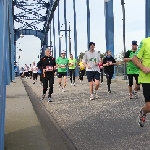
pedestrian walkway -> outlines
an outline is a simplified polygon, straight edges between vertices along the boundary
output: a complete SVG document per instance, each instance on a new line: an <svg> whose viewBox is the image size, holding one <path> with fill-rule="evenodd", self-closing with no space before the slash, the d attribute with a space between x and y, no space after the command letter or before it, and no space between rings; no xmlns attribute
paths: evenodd
<svg viewBox="0 0 150 150"><path fill-rule="evenodd" d="M20 78L16 78L15 82L12 82L10 86L9 84L7 87L6 108L6 112L5 131L5 150L50 150L48 143L46 139L42 128L34 111L31 103Z"/></svg>
<svg viewBox="0 0 150 150"><path fill-rule="evenodd" d="M143 128L139 127L137 121L139 110L144 103L143 95L142 94L142 89L138 94L140 99L134 99L130 100L128 94L128 88L127 81L122 81L122 78L114 79L112 85L112 93L110 94L107 93L107 89L105 81L101 86L99 90L99 94L100 98L93 101L89 101L89 88L86 78L83 83L77 82L75 87L70 85L69 78L67 82L66 92L58 91L58 82L56 77L54 87L54 94L52 95L53 101L52 103L47 103L47 99L41 101L39 100L42 94L42 88L39 83L34 85L30 79L23 79L28 85L35 94L39 97L38 102L40 101L41 107L45 108L56 122L59 127L66 135L74 145L76 149L81 150L142 150L149 150L150 146L149 142L150 136L149 132L150 128L149 115L146 124Z"/></svg>

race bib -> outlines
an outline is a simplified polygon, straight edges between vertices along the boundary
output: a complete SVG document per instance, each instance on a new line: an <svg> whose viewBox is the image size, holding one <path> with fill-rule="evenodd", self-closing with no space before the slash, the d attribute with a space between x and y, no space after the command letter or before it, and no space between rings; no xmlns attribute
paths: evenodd
<svg viewBox="0 0 150 150"><path fill-rule="evenodd" d="M46 66L46 71L53 71L53 66Z"/></svg>
<svg viewBox="0 0 150 150"><path fill-rule="evenodd" d="M60 64L61 68L66 68L66 65L62 64L61 65Z"/></svg>

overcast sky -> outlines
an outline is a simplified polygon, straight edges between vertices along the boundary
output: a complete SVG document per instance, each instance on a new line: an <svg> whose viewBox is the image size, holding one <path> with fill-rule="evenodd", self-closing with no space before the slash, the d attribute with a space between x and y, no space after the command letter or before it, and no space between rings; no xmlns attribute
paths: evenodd
<svg viewBox="0 0 150 150"><path fill-rule="evenodd" d="M126 20L126 48L129 49L131 48L131 41L133 40L137 40L139 44L139 42L145 37L145 0L125 0ZM96 44L96 50L99 51L104 52L106 51L105 40L105 29L104 6L104 0L92 0L95 2L90 1L91 24L91 41L95 42ZM32 35L27 35L22 38L18 39L17 44L17 52L21 47L22 51L17 53L17 58L20 54L21 59L19 61L20 66L24 66L25 63L29 64L33 62L34 61L38 62L38 56L40 53L40 47L41 45L40 40ZM86 23L87 18L86 13L86 0L76 0L77 27L78 45L77 43L78 54L87 50L87 30L86 26L87 22ZM120 0L114 0L114 20L115 24L114 29L115 29L114 42L115 50L114 54L117 55L123 50L122 27L122 10ZM73 5L72 0L67 0L67 21L72 23L71 24L71 28L72 32L71 31L72 45L72 52L74 55L73 32L74 27L73 24ZM57 9L55 12L55 23L56 45L56 49L57 53L59 50L59 46L58 43L59 39L58 30L58 24ZM60 0L60 23L62 24L64 23L63 4L63 0ZM62 41L62 49L65 49L65 39L63 36ZM15 23L15 27L17 28L22 26L21 24ZM43 28L42 24L37 25L37 27L41 29ZM45 15L45 10L44 10L40 12L41 14ZM15 9L15 13L22 12L19 10ZM64 32L60 33L64 35ZM53 39L52 37L52 41L53 43Z"/></svg>

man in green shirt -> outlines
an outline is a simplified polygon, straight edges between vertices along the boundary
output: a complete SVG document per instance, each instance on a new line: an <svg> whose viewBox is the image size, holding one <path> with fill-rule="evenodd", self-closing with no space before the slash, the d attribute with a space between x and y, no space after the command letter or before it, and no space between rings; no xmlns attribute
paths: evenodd
<svg viewBox="0 0 150 150"><path fill-rule="evenodd" d="M134 98L132 96L133 93L136 98L137 98L137 92L140 86L138 82L138 78L140 70L132 61L132 59L136 52L137 48L137 41L132 41L132 49L127 51L125 54L124 58L124 62L127 62L127 73L129 82L128 86L129 84L129 93L130 99ZM136 82L136 84L134 90L132 90L133 81L133 77L135 78Z"/></svg>
<svg viewBox="0 0 150 150"><path fill-rule="evenodd" d="M140 68L140 72L138 80L140 84L142 84L143 89L143 93L145 100L145 106L140 110L139 123L140 126L143 127L145 122L146 114L150 112L150 37L143 39L140 44L137 51L136 51L135 55L132 59L133 62L136 66Z"/></svg>
<svg viewBox="0 0 150 150"><path fill-rule="evenodd" d="M67 66L69 66L69 70L70 76L71 85L74 85L75 87L75 71L77 63L76 65L76 59L74 59L72 54L71 53L69 61L69 65ZM72 80L72 75L73 77L73 83Z"/></svg>
<svg viewBox="0 0 150 150"><path fill-rule="evenodd" d="M61 57L58 57L56 61L57 66L58 70L58 78L59 86L59 90L62 88L62 92L66 91L65 90L66 85L67 73L68 60L69 59L64 56L66 56L66 52L63 50L61 53ZM63 87L62 84L62 76L64 78L64 82Z"/></svg>

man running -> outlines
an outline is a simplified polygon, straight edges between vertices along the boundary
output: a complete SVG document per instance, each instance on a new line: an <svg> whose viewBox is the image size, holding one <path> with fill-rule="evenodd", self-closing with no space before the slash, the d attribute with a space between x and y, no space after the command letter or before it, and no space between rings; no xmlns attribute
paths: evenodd
<svg viewBox="0 0 150 150"><path fill-rule="evenodd" d="M85 55L83 57L83 63L85 67L86 65L86 73L90 88L90 100L94 100L94 98L98 98L99 97L97 92L100 84L100 76L98 64L100 60L100 54L96 51L95 50L95 43L91 42L89 44L89 51L85 52ZM93 92L93 85L95 84L95 89ZM95 80L95 83L94 82Z"/></svg>
<svg viewBox="0 0 150 150"><path fill-rule="evenodd" d="M48 89L48 81L49 83L49 89L48 98L48 102L52 102L51 95L53 92L54 77L55 67L56 69L56 64L55 57L54 59L51 55L51 53L50 49L47 48L45 51L45 56L41 58L37 65L38 67L43 69L42 71L43 75L42 79L43 83L43 94L41 100L43 100L45 98L47 89Z"/></svg>
<svg viewBox="0 0 150 150"><path fill-rule="evenodd" d="M100 58L100 61L98 65L100 70L100 73L101 77L100 75L101 81L101 85L103 82L103 75L104 73L103 68L104 70L103 64L103 60L104 59Z"/></svg>
<svg viewBox="0 0 150 150"><path fill-rule="evenodd" d="M140 68L140 72L138 80L139 83L142 84L143 89L143 93L145 100L145 105L140 111L139 121L139 125L142 127L144 126L147 113L149 113L150 111L150 37L148 37L141 41L140 45L139 45L138 49L135 54L135 55L132 59L132 61L136 66Z"/></svg>
<svg viewBox="0 0 150 150"><path fill-rule="evenodd" d="M33 84L37 83L37 78L38 72L38 68L35 64L35 63L34 61L32 67L33 79Z"/></svg>
<svg viewBox="0 0 150 150"><path fill-rule="evenodd" d="M32 65L30 63L28 73L30 79L32 79Z"/></svg>
<svg viewBox="0 0 150 150"><path fill-rule="evenodd" d="M66 83L67 77L67 71L68 61L69 63L68 58L64 57L66 56L66 52L63 50L61 53L61 57L58 57L56 61L57 66L58 70L58 78L59 86L59 90L62 88L62 92L65 92ZM62 76L64 80L64 82L63 87L62 84Z"/></svg>
<svg viewBox="0 0 150 150"><path fill-rule="evenodd" d="M103 60L104 71L106 75L107 80L108 92L109 93L111 93L110 84L111 86L111 80L113 76L114 72L114 66L116 63L116 62L113 56L112 57L111 52L109 49L106 53L106 56Z"/></svg>
<svg viewBox="0 0 150 150"><path fill-rule="evenodd" d="M28 79L28 68L27 64L25 64L24 71L24 77Z"/></svg>
<svg viewBox="0 0 150 150"><path fill-rule="evenodd" d="M72 53L70 56L68 67L69 65L69 69L70 77L71 85L74 85L75 87L75 72L76 66L77 64L75 63L77 63L75 58L74 60ZM73 83L72 80L72 75L73 77Z"/></svg>
<svg viewBox="0 0 150 150"><path fill-rule="evenodd" d="M132 99L134 94L135 98L137 98L137 92L140 86L138 83L138 78L140 70L139 69L132 61L132 57L134 56L136 51L137 51L137 41L132 41L132 49L127 51L125 54L124 58L124 62L127 62L127 73L129 82L128 86L129 84L129 93L130 99ZM132 90L133 81L133 77L135 78L136 82L136 84L134 90Z"/></svg>

